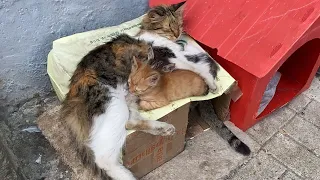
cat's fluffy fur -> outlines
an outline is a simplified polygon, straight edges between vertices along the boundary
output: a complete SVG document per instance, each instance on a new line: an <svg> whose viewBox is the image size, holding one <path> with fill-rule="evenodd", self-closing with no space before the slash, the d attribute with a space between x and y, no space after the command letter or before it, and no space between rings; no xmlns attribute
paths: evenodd
<svg viewBox="0 0 320 180"><path fill-rule="evenodd" d="M171 6L165 5L157 6L149 10L143 19L140 33L138 35L139 38L153 43L152 47L154 50L154 60L150 63L156 68L161 69L168 64L173 63L177 69L184 69L193 71L201 75L212 90L216 88L214 81L217 74L218 68L217 64L205 53L201 52L196 48L191 45L187 45L183 50L180 45L179 45L174 42L183 32L183 8L180 7L186 2L182 2ZM238 152L245 155L249 155L251 151L248 146L239 140L228 128L224 126L222 121L214 123L220 124L219 128L227 133L220 134L223 138L228 140L229 144Z"/></svg>
<svg viewBox="0 0 320 180"><path fill-rule="evenodd" d="M219 69L216 63L208 55L197 48L189 44L183 49L180 45L176 44L173 40L177 40L182 33L182 10L180 7L184 2L180 3L169 6L165 5L155 7L149 10L142 20L141 30L138 34L138 38L146 41L151 43L154 50L154 61L149 62L155 67L153 68L162 69L164 65L168 65L170 63L175 64L176 69L181 69L193 71L203 77L206 82L212 91L215 91L217 88L215 81L216 76Z"/></svg>
<svg viewBox="0 0 320 180"><path fill-rule="evenodd" d="M184 70L177 69L172 72L160 73L158 70L152 69L150 65L142 62L134 57L133 60L133 66L131 73L129 77L129 92L139 96L139 105L142 110L150 110L158 108L167 105L173 101L189 97L196 96L200 96L208 94L208 86L200 76L192 71Z"/></svg>
<svg viewBox="0 0 320 180"><path fill-rule="evenodd" d="M132 57L135 56L146 61L152 57L151 48L146 42L137 40L126 35L120 35L111 41L96 48L88 53L81 61L78 65L70 81L70 89L64 101L61 114L75 140L79 152L79 157L83 159L83 162L102 176L102 179L109 179L109 175L112 179L119 180L125 179L130 180L135 179L131 172L124 167L119 161L120 150L125 142L126 134L126 128L142 131L157 135L172 135L175 131L174 126L163 122L143 120L138 113L135 113L136 109L134 98L128 98L128 89L127 84L132 64Z"/></svg>

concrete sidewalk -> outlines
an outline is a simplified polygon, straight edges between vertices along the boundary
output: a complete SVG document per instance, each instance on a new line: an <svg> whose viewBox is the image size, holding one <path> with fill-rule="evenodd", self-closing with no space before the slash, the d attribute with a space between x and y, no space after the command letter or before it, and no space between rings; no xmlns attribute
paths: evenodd
<svg viewBox="0 0 320 180"><path fill-rule="evenodd" d="M205 180L227 179L238 180L297 179L320 179L320 78L315 78L310 89L298 97L286 106L278 110L251 128L245 133L233 129L239 137L250 146L253 152L251 156L245 157L232 150L227 143L214 130L209 130L187 142L186 150L173 159L144 177L143 180ZM72 172L62 164L52 147L40 133L31 133L20 131L31 125L35 125L36 117L52 104L56 102L55 98L49 98L45 99L38 97L34 98L13 107L5 107L10 110L7 114L0 110L0 118L4 121L0 121L0 180L27 179L35 180L46 179L50 180L65 179L70 179Z"/></svg>

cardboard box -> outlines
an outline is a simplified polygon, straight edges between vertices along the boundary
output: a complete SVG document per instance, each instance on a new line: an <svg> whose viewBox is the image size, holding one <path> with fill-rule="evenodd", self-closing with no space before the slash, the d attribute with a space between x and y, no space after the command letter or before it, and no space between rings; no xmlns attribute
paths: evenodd
<svg viewBox="0 0 320 180"><path fill-rule="evenodd" d="M166 122L174 125L176 129L176 134L172 136L156 136L149 134L141 132L135 132L128 135L127 137L125 146L123 150L123 163L136 177L140 178L161 165L174 157L184 150L185 142L185 136L187 128L188 123L189 103L188 103L172 112L160 119L160 121Z"/></svg>

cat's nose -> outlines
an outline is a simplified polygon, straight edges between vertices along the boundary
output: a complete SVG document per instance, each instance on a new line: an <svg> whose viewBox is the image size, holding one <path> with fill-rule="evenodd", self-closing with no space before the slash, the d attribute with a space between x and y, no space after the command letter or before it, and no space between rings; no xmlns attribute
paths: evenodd
<svg viewBox="0 0 320 180"><path fill-rule="evenodd" d="M129 92L132 93L134 93L134 89L133 88L129 88Z"/></svg>

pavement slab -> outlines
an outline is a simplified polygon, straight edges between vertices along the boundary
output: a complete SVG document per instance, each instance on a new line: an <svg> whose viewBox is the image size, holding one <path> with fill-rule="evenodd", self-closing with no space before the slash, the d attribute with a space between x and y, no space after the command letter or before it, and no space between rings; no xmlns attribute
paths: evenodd
<svg viewBox="0 0 320 180"><path fill-rule="evenodd" d="M238 166L249 157L246 157L234 151L225 140L224 140L215 132L211 130L205 132L191 140L187 142L186 149L182 153L178 155L173 159L163 165L142 178L144 180L188 180L219 179L229 174L230 171L234 169Z"/></svg>
<svg viewBox="0 0 320 180"><path fill-rule="evenodd" d="M296 117L288 124L283 128L283 132L281 133L286 133L295 140L305 146L308 150L313 151L316 155L320 157L320 129L311 123L298 116L294 116Z"/></svg>
<svg viewBox="0 0 320 180"><path fill-rule="evenodd" d="M264 151L260 151L257 156L250 160L246 165L239 169L235 175L230 179L233 180L242 180L246 179L259 180L270 180L279 178L286 170L284 166L280 164L269 155L267 155Z"/></svg>
<svg viewBox="0 0 320 180"><path fill-rule="evenodd" d="M277 110L270 115L265 118L252 127L246 131L249 135L261 145L263 144L272 137L275 133L279 131L280 128L284 125L295 115L294 111L288 108L285 107L278 110Z"/></svg>
<svg viewBox="0 0 320 180"><path fill-rule="evenodd" d="M319 166L320 168L320 159L313 153L309 151L305 147L300 145L293 140L289 137L279 132L264 148L268 154L271 154L275 158L286 166L295 173L304 178L309 180L314 179L314 180L319 179L320 175Z"/></svg>

